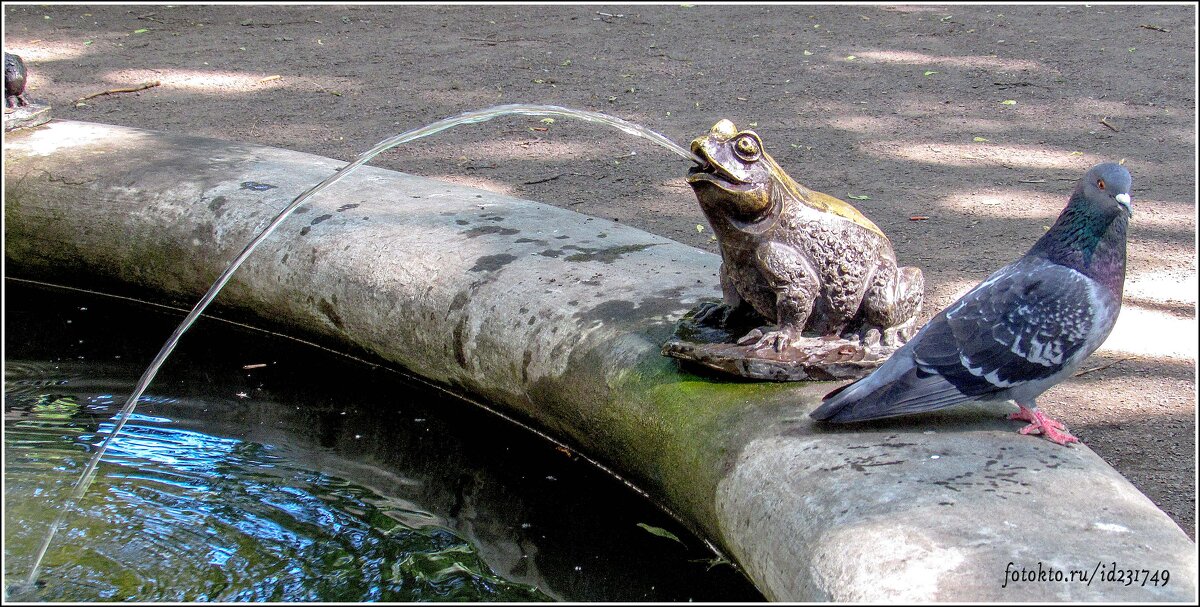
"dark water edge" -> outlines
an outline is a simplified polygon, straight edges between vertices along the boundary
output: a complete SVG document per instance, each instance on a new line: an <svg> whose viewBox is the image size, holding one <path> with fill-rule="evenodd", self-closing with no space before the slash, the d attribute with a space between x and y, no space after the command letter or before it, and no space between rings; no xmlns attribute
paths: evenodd
<svg viewBox="0 0 1200 607"><path fill-rule="evenodd" d="M395 373L276 336L204 318L180 343L102 464L96 483L50 549L37 591L14 599L41 601L723 601L762 601L760 593L728 565L710 566L714 555L682 526L610 476L531 433L478 407L424 387ZM5 280L5 586L24 580L34 552L68 489L141 372L183 314L105 297ZM680 543L651 533L639 524L667 530L680 538Z"/></svg>

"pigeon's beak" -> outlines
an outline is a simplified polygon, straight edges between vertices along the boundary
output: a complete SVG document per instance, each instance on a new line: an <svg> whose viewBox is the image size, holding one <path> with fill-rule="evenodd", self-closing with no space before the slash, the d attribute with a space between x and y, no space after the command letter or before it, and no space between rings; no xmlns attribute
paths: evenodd
<svg viewBox="0 0 1200 607"><path fill-rule="evenodd" d="M1124 208L1129 217L1132 217L1132 211L1131 198L1128 193L1122 193L1115 196L1116 201Z"/></svg>

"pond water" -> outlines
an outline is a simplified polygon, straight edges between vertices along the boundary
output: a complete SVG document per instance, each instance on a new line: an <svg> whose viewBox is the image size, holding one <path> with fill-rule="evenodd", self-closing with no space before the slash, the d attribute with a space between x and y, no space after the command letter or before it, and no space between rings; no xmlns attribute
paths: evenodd
<svg viewBox="0 0 1200 607"><path fill-rule="evenodd" d="M49 549L36 588L7 599L53 601L762 601L761 595L729 565L711 563L715 555L675 521L609 475L512 423L387 370L274 335L204 318L182 343L102 461L96 480ZM6 595L26 578L35 552L67 494L148 361L183 314L143 304L6 280L4 557ZM646 526L671 532L680 542L648 531Z"/></svg>

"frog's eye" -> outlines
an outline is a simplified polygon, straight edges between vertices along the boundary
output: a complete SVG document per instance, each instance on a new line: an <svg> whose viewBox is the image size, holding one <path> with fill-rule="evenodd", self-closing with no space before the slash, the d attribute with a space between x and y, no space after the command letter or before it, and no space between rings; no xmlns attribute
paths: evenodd
<svg viewBox="0 0 1200 607"><path fill-rule="evenodd" d="M758 142L753 136L746 135L739 138L735 143L734 148L739 157L748 161L756 160L760 154L760 148Z"/></svg>

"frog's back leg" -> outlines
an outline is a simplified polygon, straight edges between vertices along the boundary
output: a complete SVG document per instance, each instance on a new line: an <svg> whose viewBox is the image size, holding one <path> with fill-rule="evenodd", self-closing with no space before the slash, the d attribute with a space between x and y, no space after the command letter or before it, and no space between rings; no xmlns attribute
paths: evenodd
<svg viewBox="0 0 1200 607"><path fill-rule="evenodd" d="M876 325L883 333L883 342L894 345L898 337L906 340L911 334L915 324L915 318L919 313L923 302L924 280L921 270L915 267L897 267L894 261L886 257L879 260L875 273L863 299L862 310L864 318L869 324Z"/></svg>
<svg viewBox="0 0 1200 607"><path fill-rule="evenodd" d="M758 269L775 299L775 313L778 330L769 332L756 344L756 348L771 343L777 351L784 349L795 339L799 338L811 314L820 290L819 275L807 257L793 246L776 242L765 242L756 251L756 262Z"/></svg>

